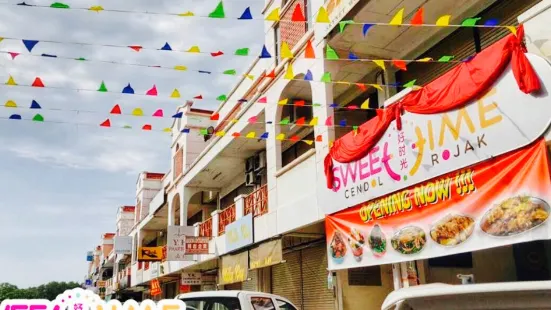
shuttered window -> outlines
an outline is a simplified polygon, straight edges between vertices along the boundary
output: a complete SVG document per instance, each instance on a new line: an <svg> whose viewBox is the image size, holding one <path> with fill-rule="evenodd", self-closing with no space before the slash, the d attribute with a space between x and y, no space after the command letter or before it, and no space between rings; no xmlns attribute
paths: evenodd
<svg viewBox="0 0 551 310"><path fill-rule="evenodd" d="M259 291L258 282L258 271L259 270L255 269L253 270L249 270L248 273L248 277L250 280L243 282L242 287L243 290L248 291Z"/></svg>
<svg viewBox="0 0 551 310"><path fill-rule="evenodd" d="M283 258L286 262L272 267L272 293L284 297L288 299L299 308L301 307L302 299L302 289L300 255L301 255L300 251L289 253L284 255Z"/></svg>

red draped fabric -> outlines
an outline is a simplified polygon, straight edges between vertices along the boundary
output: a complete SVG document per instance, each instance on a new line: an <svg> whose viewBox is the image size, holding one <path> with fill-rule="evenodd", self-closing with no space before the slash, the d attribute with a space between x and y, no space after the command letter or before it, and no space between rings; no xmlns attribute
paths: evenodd
<svg viewBox="0 0 551 310"><path fill-rule="evenodd" d="M482 51L469 61L462 63L422 88L411 92L402 99L383 110L378 110L377 116L359 127L356 134L352 132L335 141L324 161L328 189L333 187L333 160L343 163L351 162L363 158L380 139L392 121L396 119L398 129L401 129L401 113L405 111L420 114L434 114L441 113L462 107L483 94L502 74L510 62L519 89L528 94L539 90L541 86L537 75L525 55L526 50L523 43L524 31L521 25L516 36L512 34L504 38Z"/></svg>

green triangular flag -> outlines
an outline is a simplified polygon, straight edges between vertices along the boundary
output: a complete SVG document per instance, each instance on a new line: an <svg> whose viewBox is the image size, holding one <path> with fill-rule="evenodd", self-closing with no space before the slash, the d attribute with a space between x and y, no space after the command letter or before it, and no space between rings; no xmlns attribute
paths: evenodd
<svg viewBox="0 0 551 310"><path fill-rule="evenodd" d="M475 17L477 18L470 18L466 19L462 22L461 26L470 27L471 27L475 26L478 21L482 19L479 17Z"/></svg>
<svg viewBox="0 0 551 310"><path fill-rule="evenodd" d="M321 82L323 82L327 83L331 82L331 73L329 72L325 72L321 78Z"/></svg>
<svg viewBox="0 0 551 310"><path fill-rule="evenodd" d="M224 101L227 100L227 96L224 94L221 95L216 98L216 100L220 101Z"/></svg>
<svg viewBox="0 0 551 310"><path fill-rule="evenodd" d="M339 58L335 50L333 49L328 45L326 47L326 59L333 60L338 60Z"/></svg>
<svg viewBox="0 0 551 310"><path fill-rule="evenodd" d="M437 61L442 62L448 62L454 59L454 56L443 56Z"/></svg>
<svg viewBox="0 0 551 310"><path fill-rule="evenodd" d="M39 122L43 122L44 121L44 117L40 114L36 114L33 118L32 120L35 121Z"/></svg>
<svg viewBox="0 0 551 310"><path fill-rule="evenodd" d="M63 3L57 2L54 3L49 6L52 8L68 9L71 7L68 5Z"/></svg>
<svg viewBox="0 0 551 310"><path fill-rule="evenodd" d="M225 18L225 14L224 10L223 3L224 2L220 1L216 8L208 15L208 17L213 18Z"/></svg>
<svg viewBox="0 0 551 310"><path fill-rule="evenodd" d="M291 118L287 117L285 118L282 120L281 120L279 124L282 125L286 125L290 124L290 119Z"/></svg>
<svg viewBox="0 0 551 310"><path fill-rule="evenodd" d="M340 21L339 24L339 31L342 33L347 25L352 24L355 22L352 20L346 20L344 21Z"/></svg>
<svg viewBox="0 0 551 310"><path fill-rule="evenodd" d="M417 79L414 79L403 85L406 88L411 88L415 86L416 80Z"/></svg>
<svg viewBox="0 0 551 310"><path fill-rule="evenodd" d="M98 90L100 92L108 92L108 91L105 85L104 81L103 80Z"/></svg>
<svg viewBox="0 0 551 310"><path fill-rule="evenodd" d="M321 107L321 104L317 103L313 103L312 106L315 107Z"/></svg>
<svg viewBox="0 0 551 310"><path fill-rule="evenodd" d="M124 125L123 128L126 129L130 129L133 128L129 125Z"/></svg>
<svg viewBox="0 0 551 310"><path fill-rule="evenodd" d="M240 48L235 51L235 55L242 56L248 56L249 52L249 48Z"/></svg>
<svg viewBox="0 0 551 310"><path fill-rule="evenodd" d="M224 70L223 74L232 75L236 75L236 70L234 69L230 69L225 71Z"/></svg>
<svg viewBox="0 0 551 310"><path fill-rule="evenodd" d="M203 136L208 135L208 130L205 128L201 128L199 132L202 136L203 134Z"/></svg>
<svg viewBox="0 0 551 310"><path fill-rule="evenodd" d="M74 59L76 60L81 61L86 61L86 59L82 57L78 58Z"/></svg>

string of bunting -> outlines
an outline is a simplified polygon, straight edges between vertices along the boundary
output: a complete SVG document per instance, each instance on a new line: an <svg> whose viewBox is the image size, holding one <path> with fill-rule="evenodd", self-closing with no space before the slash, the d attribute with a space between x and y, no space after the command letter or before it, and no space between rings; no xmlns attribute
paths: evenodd
<svg viewBox="0 0 551 310"><path fill-rule="evenodd" d="M290 20L281 19L280 8L275 8L264 18L254 18L248 6L239 17L232 17L226 16L223 1L220 1L214 9L207 15L198 15L190 11L177 13L142 11L123 10L117 9L106 9L100 5L95 5L88 7L75 7L62 2L55 2L48 5L30 4L25 1L17 3L1 2L0 5L12 5L31 8L48 8L70 10L87 11L96 13L105 12L156 15L187 17L238 20L250 20L281 22L308 23L300 3L296 3ZM364 34L373 26L415 26L419 27L423 26L428 27L473 27L496 28L507 28L516 34L516 28L512 25L500 25L497 19L488 19L482 24L477 23L482 19L478 17L469 18L462 21L461 24L450 24L452 15L446 15L440 16L433 24L425 22L424 15L424 10L421 6L413 16L409 23L404 23L405 8L399 9L389 22L358 22L351 20L340 21L339 26L340 32L346 27L352 25L364 25ZM315 23L326 24L330 23L329 14L325 8L321 6L314 21Z"/></svg>

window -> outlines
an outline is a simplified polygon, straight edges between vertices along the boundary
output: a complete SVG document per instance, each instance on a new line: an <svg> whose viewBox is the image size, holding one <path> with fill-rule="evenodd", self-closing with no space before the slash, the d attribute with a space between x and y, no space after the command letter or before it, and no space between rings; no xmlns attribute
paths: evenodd
<svg viewBox="0 0 551 310"><path fill-rule="evenodd" d="M186 304L186 310L241 310L239 298L235 297L199 297L197 298L184 298L180 299Z"/></svg>
<svg viewBox="0 0 551 310"><path fill-rule="evenodd" d="M251 305L253 306L253 310L275 310L275 308L271 298L265 297L251 297Z"/></svg>
<svg viewBox="0 0 551 310"><path fill-rule="evenodd" d="M287 302L277 299L276 299L278 306L280 310L297 310L294 306Z"/></svg>
<svg viewBox="0 0 551 310"><path fill-rule="evenodd" d="M287 149L286 150L282 152L282 167L286 166L309 150L315 148L314 144L310 145L309 145L305 143L295 143ZM312 132L303 138L303 140L314 140L314 133Z"/></svg>
<svg viewBox="0 0 551 310"><path fill-rule="evenodd" d="M468 253L463 253L452 255L442 257L432 258L428 260L429 266L439 268L437 267L444 268L473 268L472 252L466 252Z"/></svg>
<svg viewBox="0 0 551 310"><path fill-rule="evenodd" d="M201 223L203 220L203 213L204 212L200 211L198 212L191 217L187 219L189 220L187 221L188 225L192 225L196 223Z"/></svg>

